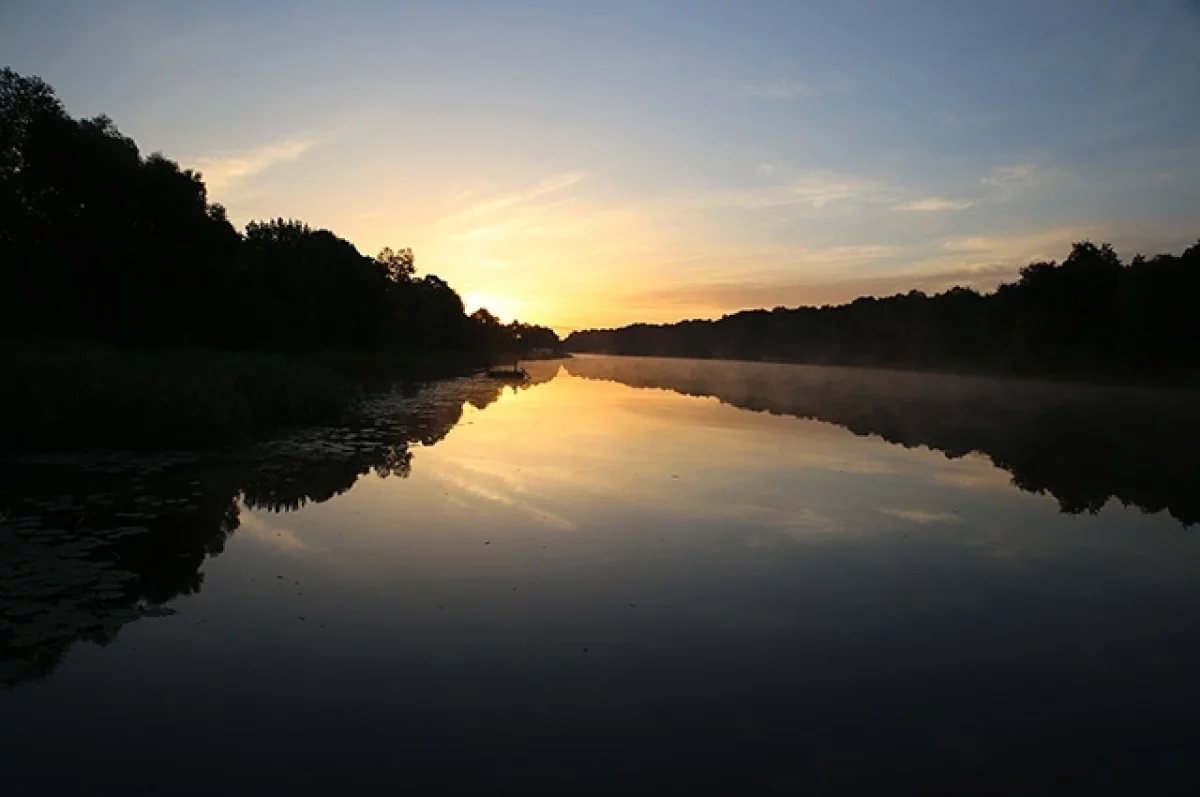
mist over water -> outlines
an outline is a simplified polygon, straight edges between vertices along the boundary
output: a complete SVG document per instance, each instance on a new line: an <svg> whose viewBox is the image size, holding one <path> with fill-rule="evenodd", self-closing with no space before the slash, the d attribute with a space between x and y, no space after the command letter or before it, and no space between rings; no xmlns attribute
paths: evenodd
<svg viewBox="0 0 1200 797"><path fill-rule="evenodd" d="M474 377L377 397L357 425L316 429L221 454L101 452L4 460L0 467L0 741L6 793L212 793L239 789L307 795L414 785L426 793L508 786L565 793L1011 793L1017 790L1193 784L1200 647L1193 630L1200 611L1195 395L840 368L601 357L529 364L532 380L516 388Z"/></svg>

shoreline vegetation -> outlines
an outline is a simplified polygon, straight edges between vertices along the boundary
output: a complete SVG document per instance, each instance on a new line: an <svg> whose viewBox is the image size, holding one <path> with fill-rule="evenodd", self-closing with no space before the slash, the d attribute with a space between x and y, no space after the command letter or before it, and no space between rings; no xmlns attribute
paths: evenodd
<svg viewBox="0 0 1200 797"><path fill-rule="evenodd" d="M613 382L641 390L668 390L683 396L710 397L738 410L817 421L838 426L860 437L877 437L894 445L940 452L950 461L977 453L1011 476L1011 484L1024 491L1053 496L1062 512L1073 515L1097 513L1112 501L1152 514L1165 510L1185 527L1200 526L1200 466L1189 443L1200 438L1200 389L1158 390L1132 386L1063 384L1045 380L1018 380L986 375L935 374L852 367L694 360L675 358L581 356L564 363L565 372L575 377Z"/></svg>
<svg viewBox="0 0 1200 797"><path fill-rule="evenodd" d="M1200 383L1200 327L1195 308L1200 305L1200 242L1178 255L1137 256L1125 264L1109 244L1076 243L1064 262L1035 262L1021 269L1019 279L986 294L962 286L931 296L917 290L884 298L861 297L846 305L745 310L714 320L693 319L670 324L635 324L619 328L583 330L571 333L563 343L568 352L881 368L951 373L1154 386L1194 386Z"/></svg>
<svg viewBox="0 0 1200 797"><path fill-rule="evenodd" d="M397 380L411 383L479 371L499 361L556 357L576 352L853 366L1156 385L1200 384L1200 328L1193 311L1200 302L1200 243L1179 254L1121 260L1109 244L1077 243L1063 263L1037 262L1022 269L1018 280L985 294L961 286L933 296L917 291L841 305L740 311L717 319L574 332L563 342L550 328L518 322L503 324L484 308L467 315L461 296L435 274L418 275L413 250L385 248L372 258L330 231L284 217L233 227L223 206L209 201L203 177L156 152L146 156L108 117L74 119L44 81L0 68L0 403L0 448L217 446L248 439L285 426L332 422L345 416L365 388Z"/></svg>
<svg viewBox="0 0 1200 797"><path fill-rule="evenodd" d="M412 250L384 248L376 257L364 256L347 239L292 219L253 221L240 231L229 222L223 206L210 202L202 176L157 153L146 155L107 117L73 119L48 83L0 68L0 358L0 447L40 448L109 445L124 447L214 446L246 439L279 427L334 421L346 412L364 387L390 380L417 381L469 373L504 359L561 354L561 341L550 328L513 321L504 325L484 308L467 315L461 296L435 274L418 275Z"/></svg>

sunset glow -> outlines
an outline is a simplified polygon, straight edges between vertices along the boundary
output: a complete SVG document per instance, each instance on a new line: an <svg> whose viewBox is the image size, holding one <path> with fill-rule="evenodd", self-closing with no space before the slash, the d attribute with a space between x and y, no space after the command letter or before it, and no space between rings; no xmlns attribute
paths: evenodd
<svg viewBox="0 0 1200 797"><path fill-rule="evenodd" d="M45 77L77 115L108 114L141 144L200 170L235 222L282 215L334 230L371 255L384 245L413 247L419 271L438 274L460 291L467 305L564 329L717 315L742 308L846 301L858 296L965 284L988 289L1034 258L1059 257L1075 239L1109 240L1123 252L1177 250L1191 242L1200 208L1196 94L1200 89L1200 13L1187 3L1008 3L1000 16L977 4L828 3L695 5L620 1L595 8L533 2L380 4L358 12L308 3L174 4L6 3L0 13L0 47L16 69Z"/></svg>

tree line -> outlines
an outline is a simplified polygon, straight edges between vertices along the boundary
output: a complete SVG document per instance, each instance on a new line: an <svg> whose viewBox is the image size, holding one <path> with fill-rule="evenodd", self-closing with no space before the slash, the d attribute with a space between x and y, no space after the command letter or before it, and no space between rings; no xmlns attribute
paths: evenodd
<svg viewBox="0 0 1200 797"><path fill-rule="evenodd" d="M437 275L417 276L412 250L387 248L372 258L332 232L284 218L252 222L241 232L229 222L224 206L210 201L202 176L157 153L147 155L107 117L73 119L47 82L0 69L0 337L81 340L133 346L187 346L297 353L321 350L498 354L560 347L552 329L516 322L504 325L484 309L467 316L461 297Z"/></svg>
<svg viewBox="0 0 1200 797"><path fill-rule="evenodd" d="M1178 255L1137 256L1125 264L1110 245L1086 241L1075 244L1064 262L1035 262L1021 269L1019 279L986 294L962 286L931 296L917 290L884 298L863 297L845 305L751 310L734 313L715 320L691 320L661 325L637 324L616 329L578 331L565 340L566 349L580 352L993 372L1027 376L1044 375L1125 380L1196 381L1200 374L1200 242Z"/></svg>
<svg viewBox="0 0 1200 797"><path fill-rule="evenodd" d="M1124 386L1066 385L1044 381L1011 381L991 377L902 373L863 368L828 369L799 366L784 370L754 362L700 363L683 359L579 357L563 363L571 376L616 382L636 388L663 389L689 396L712 397L735 408L837 424L858 436L875 436L907 448L929 448L953 460L977 452L1011 475L1013 485L1024 491L1053 496L1064 514L1096 513L1113 500L1148 513L1167 512L1185 527L1200 525L1200 463L1193 453L1193 441L1200 439L1195 390L1147 390Z"/></svg>

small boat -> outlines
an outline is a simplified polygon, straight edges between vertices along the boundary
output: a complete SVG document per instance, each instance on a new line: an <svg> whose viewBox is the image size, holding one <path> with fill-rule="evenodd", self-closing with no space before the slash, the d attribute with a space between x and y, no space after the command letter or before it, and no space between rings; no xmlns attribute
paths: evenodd
<svg viewBox="0 0 1200 797"><path fill-rule="evenodd" d="M486 376L493 379L498 379L508 381L524 381L529 378L529 374L524 369L515 365L511 368L494 368L490 369L486 372Z"/></svg>

